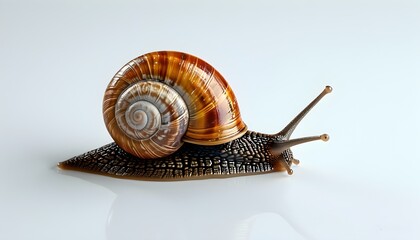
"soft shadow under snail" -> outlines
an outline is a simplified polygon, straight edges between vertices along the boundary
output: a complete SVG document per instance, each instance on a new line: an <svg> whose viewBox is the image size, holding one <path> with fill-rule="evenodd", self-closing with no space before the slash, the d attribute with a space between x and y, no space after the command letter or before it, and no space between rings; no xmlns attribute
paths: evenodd
<svg viewBox="0 0 420 240"><path fill-rule="evenodd" d="M325 95L331 92L332 88L328 86L281 131L276 134L265 134L249 131L241 118L237 101L232 90L219 72L206 62L194 56L185 53L168 51L161 51L146 54L134 59L121 68L112 79L106 90L103 102L103 113L106 126L114 142L57 164L62 169L76 170L122 178L150 180L178 180L217 177L225 177L282 171L292 174L291 165L300 163L293 156L290 147L303 143L318 140L328 141L329 136L325 134L318 136L290 139L291 134L302 119Z"/></svg>

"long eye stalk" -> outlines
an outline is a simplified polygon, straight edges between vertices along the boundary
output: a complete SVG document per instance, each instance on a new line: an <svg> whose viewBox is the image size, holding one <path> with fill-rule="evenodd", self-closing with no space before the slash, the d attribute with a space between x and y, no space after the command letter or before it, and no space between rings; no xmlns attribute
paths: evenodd
<svg viewBox="0 0 420 240"><path fill-rule="evenodd" d="M278 135L284 136L284 138L288 140L295 129L300 122L313 107L326 95L332 92L332 87L330 86L326 86L322 92L306 107L287 125L284 129L277 134Z"/></svg>
<svg viewBox="0 0 420 240"><path fill-rule="evenodd" d="M329 135L327 134L323 134L319 136L304 137L295 139L287 140L278 143L274 143L272 147L271 152L276 155L279 155L285 151L293 146L308 142L319 140L326 141L330 140L329 139Z"/></svg>
<svg viewBox="0 0 420 240"><path fill-rule="evenodd" d="M272 145L270 150L273 155L277 156L278 162L288 173L290 175L294 173L290 166L292 163L299 164L299 160L295 159L282 157L282 155L285 151L293 146L308 142L319 140L328 141L329 137L326 133L319 136L313 136L294 139L290 139L290 137L297 126L300 122L313 107L326 95L332 91L332 87L326 86L322 92L291 121L283 130L276 134L276 136L281 136L282 141L277 142Z"/></svg>

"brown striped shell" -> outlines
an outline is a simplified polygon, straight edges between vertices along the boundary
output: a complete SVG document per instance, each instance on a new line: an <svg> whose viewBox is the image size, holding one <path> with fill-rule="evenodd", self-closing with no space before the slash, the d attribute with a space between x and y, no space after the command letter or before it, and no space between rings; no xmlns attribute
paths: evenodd
<svg viewBox="0 0 420 240"><path fill-rule="evenodd" d="M103 111L106 127L117 144L126 151L141 158L158 158L166 156L178 150L184 141L201 145L216 145L225 143L240 137L247 131L247 126L242 121L237 101L232 90L219 72L203 60L185 53L166 51L147 53L134 59L121 68L112 79L106 90L103 103Z"/></svg>

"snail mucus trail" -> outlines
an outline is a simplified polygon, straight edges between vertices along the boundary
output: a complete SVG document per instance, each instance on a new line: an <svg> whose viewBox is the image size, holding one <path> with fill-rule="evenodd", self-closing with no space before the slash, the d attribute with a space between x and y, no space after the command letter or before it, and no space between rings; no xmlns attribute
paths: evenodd
<svg viewBox="0 0 420 240"><path fill-rule="evenodd" d="M293 132L302 119L325 95L331 92L332 88L328 86L282 130L275 134L266 134L250 131L242 121L235 96L226 81L216 69L197 57L179 52L162 51L145 54L127 63L112 79L105 93L104 102L104 117L107 128L115 142L106 145L59 163L58 167L65 170L74 170L121 178L164 181L169 180L180 180L238 176L283 171L293 174L292 164L299 164L299 160L295 159L290 148L296 145L317 140L328 141L329 135L324 135L290 139Z"/></svg>

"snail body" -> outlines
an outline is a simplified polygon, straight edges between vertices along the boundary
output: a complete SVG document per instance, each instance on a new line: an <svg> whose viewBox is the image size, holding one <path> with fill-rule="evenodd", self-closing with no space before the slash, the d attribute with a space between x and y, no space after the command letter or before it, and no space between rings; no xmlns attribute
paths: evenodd
<svg viewBox="0 0 420 240"><path fill-rule="evenodd" d="M298 124L309 111L324 96L333 90L329 86L317 97L281 131L276 134L264 134L247 130L246 124L242 121L238 104L232 90L220 73L209 64L202 60L186 53L163 51L149 53L134 59L125 65L113 78L106 89L103 104L103 112L106 127L115 142L60 163L59 168L102 174L115 177L152 180L172 180L217 177L225 177L286 170L290 175L292 173L291 164L300 162L293 157L290 147L306 142L317 140L328 140L328 135L290 139L292 133Z"/></svg>

